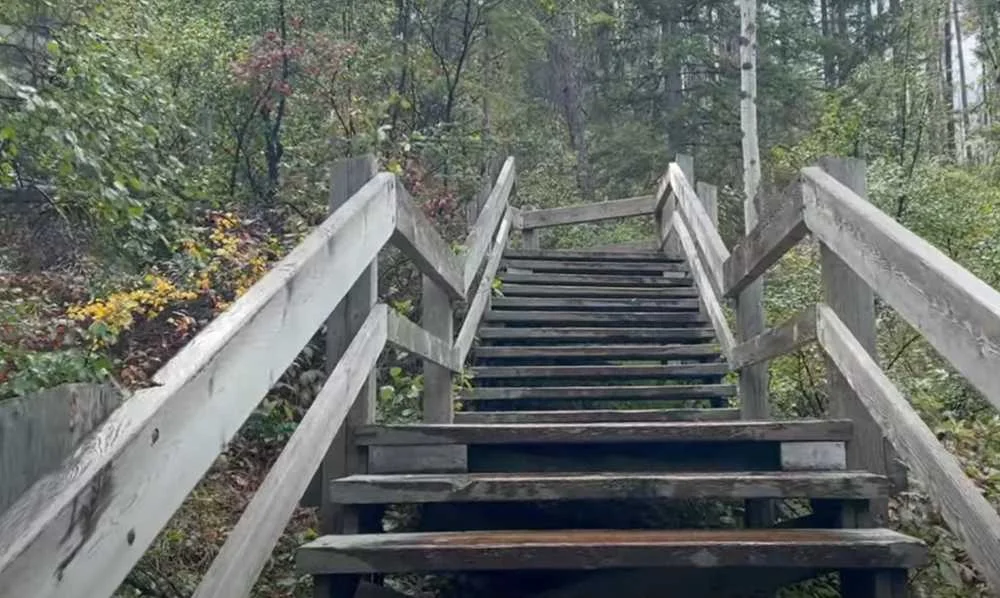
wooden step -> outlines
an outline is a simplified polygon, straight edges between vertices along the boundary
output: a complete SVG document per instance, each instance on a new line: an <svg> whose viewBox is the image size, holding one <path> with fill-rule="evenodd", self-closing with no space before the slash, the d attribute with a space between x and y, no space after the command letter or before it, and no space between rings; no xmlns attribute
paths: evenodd
<svg viewBox="0 0 1000 598"><path fill-rule="evenodd" d="M647 262L651 261L662 262L684 263L683 259L668 259L661 251L651 250L609 251L565 250L550 250L507 249L503 258L510 259L547 260L566 261L611 261L615 262L630 261Z"/></svg>
<svg viewBox="0 0 1000 598"><path fill-rule="evenodd" d="M475 358L484 360L511 359L597 361L632 360L718 360L722 354L716 344L688 344L676 345L664 344L652 345L648 344L622 345L588 345L554 346L539 345L529 346L480 346L475 349Z"/></svg>
<svg viewBox="0 0 1000 598"><path fill-rule="evenodd" d="M582 365L560 366L483 366L472 368L473 379L587 379L606 380L639 379L651 380L656 379L689 379L720 378L730 372L729 365L722 363L703 364L641 365L602 365L588 366Z"/></svg>
<svg viewBox="0 0 1000 598"><path fill-rule="evenodd" d="M781 567L832 569L903 569L921 566L926 560L926 547L918 540L887 529L776 529L742 530L575 530L398 533L324 536L300 548L296 563L303 572L313 574L346 574L525 569L546 570L624 568L688 568Z"/></svg>
<svg viewBox="0 0 1000 598"><path fill-rule="evenodd" d="M695 342L712 341L715 337L714 329L709 328L688 327L684 328L653 328L631 327L627 328L609 327L522 328L517 327L481 327L478 332L479 338L485 340L512 340L565 342L586 341L628 342L657 341L664 343Z"/></svg>
<svg viewBox="0 0 1000 598"><path fill-rule="evenodd" d="M635 326L663 327L678 326L707 326L708 322L699 312L591 312L569 311L554 312L548 311L492 310L484 316L484 321L514 325L522 324L567 326L572 325Z"/></svg>
<svg viewBox="0 0 1000 598"><path fill-rule="evenodd" d="M489 502L652 499L747 499L754 498L871 499L888 497L888 481L884 477L861 471L835 472L723 472L701 473L639 472L579 473L386 474L380 475L356 475L331 481L330 496L338 504L395 504L449 502Z"/></svg>
<svg viewBox="0 0 1000 598"><path fill-rule="evenodd" d="M581 274L659 274L665 272L687 272L687 264L670 262L650 262L574 261L544 260L528 260L508 259L501 263L508 269L527 270L534 272L570 273Z"/></svg>
<svg viewBox="0 0 1000 598"><path fill-rule="evenodd" d="M462 445L487 444L559 444L711 442L715 443L744 442L846 442L851 438L852 426L850 420L796 420L792 421L643 422L628 422L569 424L411 424L364 426L356 429L356 442L362 446L425 445L457 444Z"/></svg>
<svg viewBox="0 0 1000 598"><path fill-rule="evenodd" d="M614 311L697 311L701 305L698 299L656 299L636 298L604 299L525 297L493 297L489 305L495 310L552 310L585 311L589 310L605 312Z"/></svg>
<svg viewBox="0 0 1000 598"><path fill-rule="evenodd" d="M611 287L689 287L693 284L692 279L683 274L677 273L670 273L660 276L591 275L540 273L515 273L505 272L497 275L504 284L526 284Z"/></svg>
<svg viewBox="0 0 1000 598"><path fill-rule="evenodd" d="M505 296L551 297L610 298L698 298L698 290L692 286L666 287L647 287L643 288L629 287L607 287L530 284L514 284L506 283L501 286L500 293Z"/></svg>
<svg viewBox="0 0 1000 598"><path fill-rule="evenodd" d="M578 386L500 387L482 387L464 391L458 400L471 404L483 402L506 403L505 408L516 408L516 402L559 401L664 401L725 398L737 395L735 385L721 384L678 385Z"/></svg>
<svg viewBox="0 0 1000 598"><path fill-rule="evenodd" d="M610 422L731 421L740 419L740 410L735 408L675 408L667 409L602 410L598 409L585 410L515 411L457 411L454 417L454 423L475 424L524 423L581 423Z"/></svg>

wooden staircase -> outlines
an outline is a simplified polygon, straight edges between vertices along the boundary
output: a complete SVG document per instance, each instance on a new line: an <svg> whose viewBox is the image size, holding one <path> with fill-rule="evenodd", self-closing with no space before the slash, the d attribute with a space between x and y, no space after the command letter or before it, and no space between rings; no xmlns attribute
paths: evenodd
<svg viewBox="0 0 1000 598"><path fill-rule="evenodd" d="M729 372L685 263L651 251L611 252L507 250L498 275L503 284L483 318L473 368L474 387L457 396L455 423L369 426L356 430L355 441L368 453L368 472L332 480L329 495L344 506L357 508L401 504L450 507L423 531L322 536L299 550L299 568L320 578L320 591L330 596L352 596L359 575L422 572L508 572L504 596L549 596L528 583L519 588L510 571L562 571L552 595L578 598L607 595L610 582L618 595L706 598L767 595L785 584L829 572L840 572L843 596L854 598L903 596L907 569L922 564L926 552L921 542L887 529L872 527L868 506L889 496L886 477L846 468L845 445L852 440L853 425L848 420L740 421L733 385L722 382ZM763 530L701 521L698 529L656 529L614 511L639 502L725 501L740 510L745 500L810 498L814 514ZM544 508L504 509L514 502Z"/></svg>

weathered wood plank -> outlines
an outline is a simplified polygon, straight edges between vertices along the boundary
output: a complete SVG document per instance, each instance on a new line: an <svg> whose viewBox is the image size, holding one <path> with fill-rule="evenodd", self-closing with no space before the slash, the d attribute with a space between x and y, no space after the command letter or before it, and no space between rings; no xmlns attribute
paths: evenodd
<svg viewBox="0 0 1000 598"><path fill-rule="evenodd" d="M592 327L549 328L482 327L479 332L480 338L493 340L528 339L540 339L556 341L617 341L632 342L646 340L659 340L666 343L684 341L703 341L715 339L715 331L709 328L656 328Z"/></svg>
<svg viewBox="0 0 1000 598"><path fill-rule="evenodd" d="M680 261L666 259L662 253L656 249L623 251L613 250L542 250L511 249L506 252L506 258L511 259L552 260L563 261L608 261L619 262L623 261L660 262Z"/></svg>
<svg viewBox="0 0 1000 598"><path fill-rule="evenodd" d="M700 385L660 385L644 386L638 385L614 386L530 387L509 387L477 388L464 392L461 401L519 401L552 400L574 401L607 400L627 401L636 400L687 400L703 398L716 398L734 396L736 392L735 386L722 384L704 384Z"/></svg>
<svg viewBox="0 0 1000 598"><path fill-rule="evenodd" d="M139 390L111 416L60 469L39 481L0 518L0 586L12 597L110 596L262 398L382 248L394 230L393 176L381 173L367 184L226 311L212 322L154 376L155 387Z"/></svg>
<svg viewBox="0 0 1000 598"><path fill-rule="evenodd" d="M885 529L803 530L597 530L509 531L396 533L371 535L322 537L300 549L297 558L298 569L312 574L522 569L554 569L648 568L785 567L831 569L848 568L908 568L920 566L926 561L926 548L919 540Z"/></svg>
<svg viewBox="0 0 1000 598"><path fill-rule="evenodd" d="M852 436L852 423L846 420L797 420L793 421L630 422L573 423L559 424L409 424L362 427L357 432L358 442L363 445L511 444L530 444L553 443L562 444L607 443L730 442L795 442L848 441Z"/></svg>
<svg viewBox="0 0 1000 598"><path fill-rule="evenodd" d="M664 344L646 345L594 345L560 346L483 346L476 348L476 358L483 359L514 358L575 359L579 360L592 359L622 360L627 359L673 359L677 360L708 359L717 359L720 355L718 347L713 344L697 344L675 345Z"/></svg>
<svg viewBox="0 0 1000 598"><path fill-rule="evenodd" d="M660 276L593 275L544 273L521 273L503 272L499 277L504 283L525 284L565 285L573 286L584 285L594 285L600 287L666 287L691 286L691 279L684 273L671 273Z"/></svg>
<svg viewBox="0 0 1000 598"><path fill-rule="evenodd" d="M457 356L448 342L428 332L412 321L390 309L388 316L388 341L401 348L433 362L453 372L460 372L463 368L462 362L458 360Z"/></svg>
<svg viewBox="0 0 1000 598"><path fill-rule="evenodd" d="M716 228L713 224L702 203L689 182L675 162L670 168L671 184L678 199L679 210L698 249L698 253L706 268L706 273L717 296L723 296L723 265L730 255ZM675 230L677 223L673 223Z"/></svg>
<svg viewBox="0 0 1000 598"><path fill-rule="evenodd" d="M507 296L563 297L602 298L693 298L698 296L698 290L691 286L671 287L648 287L644 288L628 287L610 287L514 284L506 283L501 285L501 292Z"/></svg>
<svg viewBox="0 0 1000 598"><path fill-rule="evenodd" d="M648 311L660 310L665 311L698 311L700 302L696 299L685 299L625 298L591 299L583 298L511 297L494 297L491 301L492 309L518 309L535 310L544 309L580 311L585 310L592 310L605 312L612 311L629 311L633 310Z"/></svg>
<svg viewBox="0 0 1000 598"><path fill-rule="evenodd" d="M653 214L655 197L651 195L642 196L610 201L538 210L528 211L523 212L523 218L522 227L526 229L535 229L563 225L592 222Z"/></svg>
<svg viewBox="0 0 1000 598"><path fill-rule="evenodd" d="M711 378L723 376L729 372L728 366L723 363L703 364L641 365L597 365L593 366L575 365L555 366L551 365L533 366L483 366L472 368L471 373L474 378L485 379L535 379L539 378L572 379L584 378L591 379L612 379L701 378Z"/></svg>
<svg viewBox="0 0 1000 598"><path fill-rule="evenodd" d="M466 288L463 281L462 262L452 251L449 245L439 234L424 214L416 205L401 181L397 179L395 188L397 212L396 217L396 228L392 241L418 268L423 274L435 282L453 300L464 299L466 295Z"/></svg>
<svg viewBox="0 0 1000 598"><path fill-rule="evenodd" d="M818 309L817 331L819 342L851 388L863 403L912 472L927 490L949 527L962 542L964 547L994 592L1000 591L1000 515L965 473L960 462L942 446L935 434L923 421L907 400L888 378L833 310L822 304Z"/></svg>
<svg viewBox="0 0 1000 598"><path fill-rule="evenodd" d="M792 192L788 196L790 201L782 206L772 218L757 224L733 249L731 255L723 265L723 284L726 296L735 297L752 282L756 280L784 255L788 250L799 242L808 232L805 222L801 190L801 181L797 181Z"/></svg>
<svg viewBox="0 0 1000 598"><path fill-rule="evenodd" d="M468 294L476 280L476 276L485 258L496 231L503 217L507 210L509 198L515 185L516 173L514 157L508 157L504 163L494 187L485 203L478 219L468 235L464 244L467 251L463 271L464 295Z"/></svg>
<svg viewBox="0 0 1000 598"><path fill-rule="evenodd" d="M510 324L529 323L561 325L574 324L596 324L627 325L641 324L645 326L692 325L704 325L708 323L698 312L648 312L642 311L620 312L553 311L503 310L487 312L484 320L488 322L498 322Z"/></svg>
<svg viewBox="0 0 1000 598"><path fill-rule="evenodd" d="M816 313L815 306L811 306L791 318L780 326L767 330L748 341L738 345L733 349L732 360L732 367L737 370L749 365L764 362L789 353L801 346L815 340L816 336Z"/></svg>
<svg viewBox="0 0 1000 598"><path fill-rule="evenodd" d="M721 349L728 362L732 364L732 351L736 344L722 308L717 299L710 280L705 268L699 257L687 228L679 214L674 214L673 228L687 258L691 271L698 286L703 307L711 322Z"/></svg>
<svg viewBox="0 0 1000 598"><path fill-rule="evenodd" d="M597 274L658 275L664 272L682 272L687 268L682 264L671 262L648 262L632 261L614 262L610 261L590 262L575 260L562 261L556 260L529 260L509 259L504 262L505 267L536 272L572 273L577 274Z"/></svg>
<svg viewBox="0 0 1000 598"><path fill-rule="evenodd" d="M452 380L452 370L437 364L434 360L424 358L423 363L423 375L422 412L424 421L439 423L448 423L452 421L453 415ZM446 291L425 274L423 281L421 306L422 308L421 325L428 333L446 341L449 346L449 353L453 350L452 345L454 318L453 309Z"/></svg>
<svg viewBox="0 0 1000 598"><path fill-rule="evenodd" d="M459 364L463 364L474 341L483 314L490 302L493 291L493 283L500 263L509 238L511 223L509 214L502 221L497 233L490 256L488 260L476 292L469 305L465 319L462 324L454 344L456 357Z"/></svg>
<svg viewBox="0 0 1000 598"><path fill-rule="evenodd" d="M909 323L926 336L931 345L955 366L996 408L1000 406L1000 336L1000 294L988 285L928 243L864 200L819 168L807 168L802 172L814 192L806 197L806 221L813 233L821 240Z"/></svg>
<svg viewBox="0 0 1000 598"><path fill-rule="evenodd" d="M615 422L698 421L730 421L739 419L739 410L731 408L710 408L706 409L684 408L652 409L610 410L593 409L583 410L513 411L485 411L457 412L455 422L471 424L502 423L582 423Z"/></svg>
<svg viewBox="0 0 1000 598"><path fill-rule="evenodd" d="M846 446L844 442L787 442L781 444L780 455L782 469L788 471L816 471L843 470L847 468Z"/></svg>
<svg viewBox="0 0 1000 598"><path fill-rule="evenodd" d="M12 504L37 480L58 468L94 429L98 427L121 402L120 392L110 385L88 384L67 384L23 397L0 401L0 514Z"/></svg>
<svg viewBox="0 0 1000 598"><path fill-rule="evenodd" d="M710 221L714 227L718 230L718 198L717 187L711 184L699 180L696 184L695 189L698 197L705 209Z"/></svg>
<svg viewBox="0 0 1000 598"><path fill-rule="evenodd" d="M194 594L194 598L242 598L249 595L261 571L270 558L274 548L318 466L322 461L336 432L346 420L349 411L386 343L387 327L387 307L381 304L373 310L321 389L230 534Z"/></svg>
<svg viewBox="0 0 1000 598"><path fill-rule="evenodd" d="M458 445L428 445L404 446L368 446L368 471L372 474L440 473L462 473L468 471L468 451L466 446Z"/></svg>
<svg viewBox="0 0 1000 598"><path fill-rule="evenodd" d="M332 481L330 494L343 504L393 504L478 501L499 502L553 500L626 500L641 497L645 499L774 498L864 499L887 496L888 484L885 478L865 472L748 472L680 473L615 472L611 473L493 473L469 474L358 475Z"/></svg>

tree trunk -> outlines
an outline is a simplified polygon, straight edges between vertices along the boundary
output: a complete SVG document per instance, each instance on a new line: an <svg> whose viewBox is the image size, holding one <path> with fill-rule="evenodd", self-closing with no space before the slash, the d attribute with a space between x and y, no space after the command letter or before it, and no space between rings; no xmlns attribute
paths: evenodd
<svg viewBox="0 0 1000 598"><path fill-rule="evenodd" d="M954 112L954 92L952 46L953 41L950 3L946 2L944 6L944 33L942 42L944 59L944 83L943 94L944 98L946 133L945 146L948 152L952 157L957 159L956 144L956 136Z"/></svg>
<svg viewBox="0 0 1000 598"><path fill-rule="evenodd" d="M962 128L960 151L960 160L972 161L971 148L968 142L970 135L970 122L968 104L968 92L965 66L961 17L958 0L953 0L953 17L955 38L957 42L956 46L958 63L960 90L960 105Z"/></svg>
<svg viewBox="0 0 1000 598"><path fill-rule="evenodd" d="M588 144L586 136L586 117L584 111L580 69L574 38L574 25L568 15L562 14L556 21L556 28L550 42L550 60L555 78L557 98L565 119L571 146L576 153L577 161L576 179L582 200L591 201L594 191L591 175Z"/></svg>

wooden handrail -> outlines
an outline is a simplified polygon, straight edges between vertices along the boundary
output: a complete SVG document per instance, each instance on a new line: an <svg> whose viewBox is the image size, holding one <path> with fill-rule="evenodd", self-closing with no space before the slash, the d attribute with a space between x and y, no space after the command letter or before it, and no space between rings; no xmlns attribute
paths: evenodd
<svg viewBox="0 0 1000 598"><path fill-rule="evenodd" d="M467 314L454 343L455 358L459 363L463 363L475 339L475 335L492 293L493 287L493 282L508 241L513 215L510 209L507 215L503 218L478 287L470 302Z"/></svg>
<svg viewBox="0 0 1000 598"><path fill-rule="evenodd" d="M417 206L400 180L396 179L395 189L396 211L395 231L391 241L418 267L420 271L431 279L454 300L465 299L466 291L463 281L462 263L451 250L448 244L439 234L423 213Z"/></svg>
<svg viewBox="0 0 1000 598"><path fill-rule="evenodd" d="M511 157L505 161L493 190L489 195L477 220L466 239L465 246L468 252L465 257L463 272L464 293L467 297L477 279L476 275L482 266L494 235L509 204L509 198L514 188L516 176L515 160Z"/></svg>
<svg viewBox="0 0 1000 598"><path fill-rule="evenodd" d="M573 224L597 222L613 219L654 214L655 197L651 195L640 196L617 200L529 211L523 212L520 220L515 228L519 230L527 230Z"/></svg>
<svg viewBox="0 0 1000 598"><path fill-rule="evenodd" d="M730 256L729 252L696 193L693 186L677 163L671 163L668 172L671 190L676 198L676 205L683 218L686 225L695 242L702 263L705 267L708 281L717 297L723 296L723 265Z"/></svg>
<svg viewBox="0 0 1000 598"><path fill-rule="evenodd" d="M809 307L775 328L769 329L749 340L736 346L733 350L732 365L734 369L740 369L749 365L765 362L787 354L806 344L816 340L816 312L814 307Z"/></svg>

